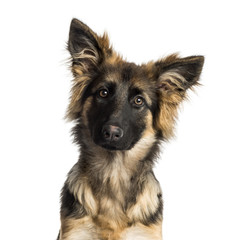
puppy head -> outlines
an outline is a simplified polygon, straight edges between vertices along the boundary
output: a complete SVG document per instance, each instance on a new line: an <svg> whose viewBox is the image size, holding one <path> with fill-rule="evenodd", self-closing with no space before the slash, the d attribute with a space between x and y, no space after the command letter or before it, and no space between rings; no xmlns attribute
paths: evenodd
<svg viewBox="0 0 243 240"><path fill-rule="evenodd" d="M112 150L126 150L130 149L143 137L147 135L157 136L167 140L173 133L173 127L177 114L177 110L179 105L186 96L186 91L197 84L202 68L204 60L203 56L195 56L184 58L174 55L168 57L148 64L138 65L124 61L111 47L107 35L99 36L91 30L88 26L76 19L71 22L68 44L68 49L71 55L72 64L71 68L74 78L73 86L67 116L68 120L78 120L85 128L89 129L90 136L94 143L105 148Z"/></svg>

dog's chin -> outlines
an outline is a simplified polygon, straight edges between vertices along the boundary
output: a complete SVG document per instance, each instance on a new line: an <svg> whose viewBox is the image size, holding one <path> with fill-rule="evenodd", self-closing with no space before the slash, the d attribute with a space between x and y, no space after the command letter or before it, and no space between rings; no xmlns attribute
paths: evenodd
<svg viewBox="0 0 243 240"><path fill-rule="evenodd" d="M107 144L103 144L99 146L101 146L101 147L107 150L112 151L116 151L120 150L121 151L126 149L120 148L122 147Z"/></svg>
<svg viewBox="0 0 243 240"><path fill-rule="evenodd" d="M95 144L103 148L104 149L111 151L124 151L129 150L133 147L132 146L128 145L127 146L119 144L110 143L104 142L95 142Z"/></svg>

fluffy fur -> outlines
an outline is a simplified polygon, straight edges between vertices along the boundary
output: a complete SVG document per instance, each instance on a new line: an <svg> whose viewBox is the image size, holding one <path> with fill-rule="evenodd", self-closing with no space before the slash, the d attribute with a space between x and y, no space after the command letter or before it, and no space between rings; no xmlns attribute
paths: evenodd
<svg viewBox="0 0 243 240"><path fill-rule="evenodd" d="M162 212L163 206L160 186L153 173L153 166L159 152L160 141L169 139L173 134L173 128L177 115L178 106L186 97L186 92L198 83L204 60L203 56L194 56L182 58L175 54L148 64L138 65L123 60L111 47L107 35L99 36L91 30L88 26L74 18L71 24L68 45L68 49L71 55L72 64L71 68L74 78L70 101L66 117L75 123L73 130L74 138L80 149L80 158L69 173L61 194L61 227L58 239L63 240L131 240L136 239L143 240L162 240Z"/></svg>

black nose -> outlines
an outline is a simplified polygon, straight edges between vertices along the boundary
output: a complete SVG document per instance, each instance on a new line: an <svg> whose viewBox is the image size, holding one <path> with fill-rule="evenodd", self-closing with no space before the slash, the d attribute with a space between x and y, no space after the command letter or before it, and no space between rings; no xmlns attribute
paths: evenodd
<svg viewBox="0 0 243 240"><path fill-rule="evenodd" d="M123 130L119 127L111 125L105 125L102 130L102 132L103 136L106 141L116 141L120 140L123 136Z"/></svg>

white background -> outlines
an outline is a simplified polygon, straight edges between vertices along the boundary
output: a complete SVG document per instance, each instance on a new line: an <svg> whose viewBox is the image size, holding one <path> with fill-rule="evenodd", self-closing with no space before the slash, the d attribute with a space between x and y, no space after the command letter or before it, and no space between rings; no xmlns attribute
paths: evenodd
<svg viewBox="0 0 243 240"><path fill-rule="evenodd" d="M229 240L243 240L243 143L242 139L243 131L242 97L243 85L242 69L243 65L243 24L242 3L236 0L228 1L179 1L131 1L16 1L1 1L0 8L0 139L0 239L51 240L56 238L59 227L59 194L67 173L78 157L77 147L73 143L70 135L71 123L66 123L63 118L67 106L72 77L68 69L67 60L69 56L65 49L71 18L77 17L86 23L95 31L102 35L104 30L108 32L115 49L130 61L140 63L159 58L178 51L183 56L198 54L204 55L206 59L201 79L202 87L197 88L197 93L190 93L190 102L184 103L177 126L177 137L163 146L163 153L155 171L163 189L164 209L163 235L165 240L183 239L188 240Z"/></svg>

